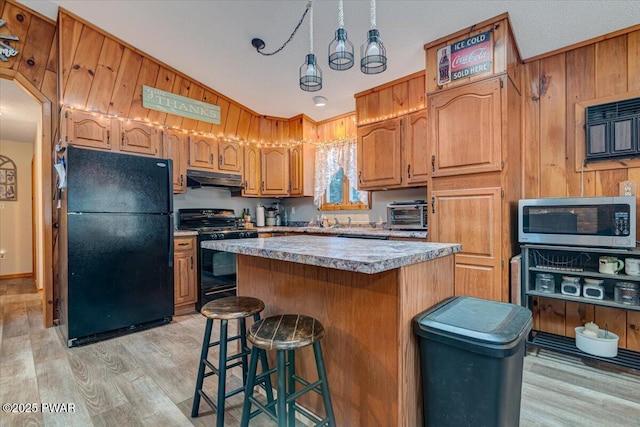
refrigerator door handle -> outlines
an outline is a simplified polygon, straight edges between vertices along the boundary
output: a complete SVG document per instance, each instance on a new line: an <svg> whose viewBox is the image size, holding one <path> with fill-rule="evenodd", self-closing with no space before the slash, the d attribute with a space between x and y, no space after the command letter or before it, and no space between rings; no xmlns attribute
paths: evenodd
<svg viewBox="0 0 640 427"><path fill-rule="evenodd" d="M169 221L170 238L168 240L169 244L169 248L168 255L169 253L168 266L171 268L175 267L174 266L174 244L173 237L171 236L173 228L173 219L171 214L168 215Z"/></svg>

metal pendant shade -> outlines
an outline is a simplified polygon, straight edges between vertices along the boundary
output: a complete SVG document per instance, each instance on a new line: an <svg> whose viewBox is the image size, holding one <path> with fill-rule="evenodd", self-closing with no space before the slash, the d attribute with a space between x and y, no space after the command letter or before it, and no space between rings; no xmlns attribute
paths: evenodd
<svg viewBox="0 0 640 427"><path fill-rule="evenodd" d="M360 47L361 55L361 61L360 63L361 71L366 74L377 74L386 70L387 64L386 49L385 49L379 32L376 28L376 9L375 0L370 0L370 14L371 28L368 32L367 39Z"/></svg>
<svg viewBox="0 0 640 427"><path fill-rule="evenodd" d="M379 35L379 31L376 29L371 29L368 33L367 41L361 45L361 60L360 64L362 72L366 74L377 74L386 70L387 64L386 50Z"/></svg>
<svg viewBox="0 0 640 427"><path fill-rule="evenodd" d="M311 53L307 55L305 61L300 68L300 78L299 80L301 89L305 91L312 92L318 91L322 89L322 71L316 61L315 55Z"/></svg>
<svg viewBox="0 0 640 427"><path fill-rule="evenodd" d="M300 68L299 75L299 84L301 89L305 91L312 92L318 91L322 89L322 71L317 63L315 55L313 53L313 5L311 1L309 4L309 41L310 47L309 54L306 54L305 61Z"/></svg>
<svg viewBox="0 0 640 427"><path fill-rule="evenodd" d="M329 45L329 65L331 69L341 71L350 69L354 63L354 48L352 43L348 40L346 31L344 27L343 0L340 0L339 5L339 13L338 24L339 28L336 30L335 37Z"/></svg>

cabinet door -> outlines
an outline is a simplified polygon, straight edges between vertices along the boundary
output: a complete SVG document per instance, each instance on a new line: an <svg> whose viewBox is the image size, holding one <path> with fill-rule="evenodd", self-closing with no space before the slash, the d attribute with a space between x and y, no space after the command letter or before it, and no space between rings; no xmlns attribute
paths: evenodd
<svg viewBox="0 0 640 427"><path fill-rule="evenodd" d="M174 304L176 307L176 315L181 311L177 307L192 304L193 306L197 301L197 274L196 237L176 237L174 240ZM186 311L191 311L188 306Z"/></svg>
<svg viewBox="0 0 640 427"><path fill-rule="evenodd" d="M502 142L502 115L501 78L487 80L459 87L428 96L429 109L428 114L432 152L433 176L457 175L501 170L502 166L501 150Z"/></svg>
<svg viewBox="0 0 640 427"><path fill-rule="evenodd" d="M290 187L289 196L313 196L314 188L315 160L315 145L304 143L289 148L289 175Z"/></svg>
<svg viewBox="0 0 640 427"><path fill-rule="evenodd" d="M129 122L121 122L120 147L120 151L124 152L148 155L160 157L160 132L154 127L139 123Z"/></svg>
<svg viewBox="0 0 640 427"><path fill-rule="evenodd" d="M218 146L219 155L218 166L219 170L222 171L232 173L241 173L243 165L243 149L237 142L223 141L219 141Z"/></svg>
<svg viewBox="0 0 640 427"><path fill-rule="evenodd" d="M196 167L215 170L218 159L218 144L216 139L200 136L194 136L190 138L189 149L189 164Z"/></svg>
<svg viewBox="0 0 640 427"><path fill-rule="evenodd" d="M627 311L627 329L626 333L627 337L627 349L640 352L640 312L639 311Z"/></svg>
<svg viewBox="0 0 640 427"><path fill-rule="evenodd" d="M403 137L405 165L404 170L407 184L423 184L427 182L431 175L431 171L428 144L428 124L426 110L424 110L411 114L402 119L403 123Z"/></svg>
<svg viewBox="0 0 640 427"><path fill-rule="evenodd" d="M171 159L173 163L173 168L172 172L173 180L173 193L186 193L186 167L188 151L187 146L188 137L184 134L171 130L167 130L163 132L163 157Z"/></svg>
<svg viewBox="0 0 640 427"><path fill-rule="evenodd" d="M357 137L358 185L358 189L379 189L390 186L397 186L402 183L401 166L401 128L399 119L394 119L357 128Z"/></svg>
<svg viewBox="0 0 640 427"><path fill-rule="evenodd" d="M243 196L259 196L260 194L261 175L260 160L260 149L255 145L248 145L244 147L244 170L243 168L244 187L242 193Z"/></svg>
<svg viewBox="0 0 640 427"><path fill-rule="evenodd" d="M194 303L197 301L196 286L196 266L195 253L192 251L185 251L183 252L175 252L174 259L174 305L180 305Z"/></svg>
<svg viewBox="0 0 640 427"><path fill-rule="evenodd" d="M65 111L63 130L65 130L64 138L66 142L74 145L109 150L112 148L112 138L117 140L118 136L119 121L104 117L73 110Z"/></svg>
<svg viewBox="0 0 640 427"><path fill-rule="evenodd" d="M431 211L429 219L429 237L430 241L460 243L463 250L455 255L455 295L464 295L500 301L502 297L500 228L502 220L501 215L501 188L471 188L469 189L433 190Z"/></svg>
<svg viewBox="0 0 640 427"><path fill-rule="evenodd" d="M261 195L280 195L284 196L288 195L289 187L289 160L288 149L279 147L274 148L263 148L261 152L261 172L262 176L261 191Z"/></svg>

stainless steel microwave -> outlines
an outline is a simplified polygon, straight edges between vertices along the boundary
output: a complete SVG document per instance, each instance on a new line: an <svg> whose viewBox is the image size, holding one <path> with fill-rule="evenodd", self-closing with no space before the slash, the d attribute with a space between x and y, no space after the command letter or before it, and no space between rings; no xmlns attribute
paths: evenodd
<svg viewBox="0 0 640 427"><path fill-rule="evenodd" d="M531 243L588 246L632 248L636 246L636 196L622 196L620 197L590 197L568 198L524 199L519 201L518 215L519 221L519 243Z"/></svg>
<svg viewBox="0 0 640 427"><path fill-rule="evenodd" d="M387 223L389 229L412 230L427 230L427 204L425 200L413 200L415 201L399 202L394 202L387 205Z"/></svg>

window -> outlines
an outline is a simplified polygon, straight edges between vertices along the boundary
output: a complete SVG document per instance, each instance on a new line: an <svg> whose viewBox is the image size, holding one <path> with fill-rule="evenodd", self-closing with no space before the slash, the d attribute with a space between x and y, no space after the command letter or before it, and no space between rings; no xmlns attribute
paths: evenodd
<svg viewBox="0 0 640 427"><path fill-rule="evenodd" d="M320 210L347 210L368 209L371 203L369 192L357 190L353 185L357 185L357 150L355 138L319 145L316 150L314 194L314 202Z"/></svg>
<svg viewBox="0 0 640 427"><path fill-rule="evenodd" d="M362 200L362 196L366 193L366 197L371 198L368 192L361 192L351 186L345 174L343 168L340 168L331 178L329 185L324 193L321 210L352 210L367 209L370 204L370 200L365 204Z"/></svg>

